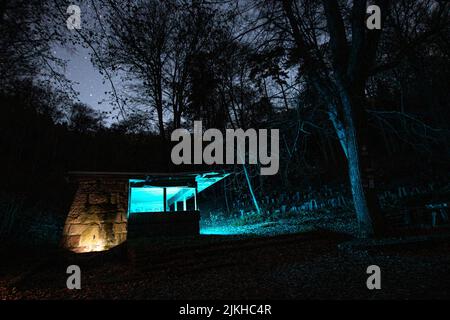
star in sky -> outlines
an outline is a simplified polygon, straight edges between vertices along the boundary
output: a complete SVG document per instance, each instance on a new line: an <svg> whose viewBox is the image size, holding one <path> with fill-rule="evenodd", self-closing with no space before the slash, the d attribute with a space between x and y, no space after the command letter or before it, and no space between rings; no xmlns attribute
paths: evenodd
<svg viewBox="0 0 450 320"><path fill-rule="evenodd" d="M73 87L79 94L78 98L82 102L101 112L113 112L107 120L108 123L112 123L116 115L112 109L111 104L107 102L111 98L104 92L109 92L111 88L108 82L104 80L98 69L91 62L89 49L80 46L74 50L62 47L58 47L53 50L53 54L59 58L66 60L67 62L65 74L68 79L75 82Z"/></svg>

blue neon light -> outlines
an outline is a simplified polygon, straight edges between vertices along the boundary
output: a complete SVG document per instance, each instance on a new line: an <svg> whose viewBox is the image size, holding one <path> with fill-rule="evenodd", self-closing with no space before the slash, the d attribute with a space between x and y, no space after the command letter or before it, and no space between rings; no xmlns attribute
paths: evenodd
<svg viewBox="0 0 450 320"><path fill-rule="evenodd" d="M164 187L158 186L150 186L146 185L145 187L131 187L130 191L129 208L129 213L148 212L164 212ZM174 187L166 187L166 194L167 204L166 209L169 210L169 206L173 205L176 202L181 209L182 207L182 203L190 199L195 196L195 188L184 186L178 186ZM215 183L230 175L228 174L223 174L210 173L206 174L200 174L195 177L197 184L197 193L201 192ZM144 180L131 179L130 182L144 182Z"/></svg>

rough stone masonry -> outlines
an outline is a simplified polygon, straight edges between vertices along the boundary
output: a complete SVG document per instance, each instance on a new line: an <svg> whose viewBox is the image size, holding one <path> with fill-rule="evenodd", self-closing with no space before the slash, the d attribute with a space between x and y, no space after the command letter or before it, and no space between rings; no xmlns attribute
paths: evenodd
<svg viewBox="0 0 450 320"><path fill-rule="evenodd" d="M119 244L125 241L127 237L128 186L128 180L121 178L81 177L77 179L77 188L63 231L62 246L78 253L96 251L106 250Z"/></svg>

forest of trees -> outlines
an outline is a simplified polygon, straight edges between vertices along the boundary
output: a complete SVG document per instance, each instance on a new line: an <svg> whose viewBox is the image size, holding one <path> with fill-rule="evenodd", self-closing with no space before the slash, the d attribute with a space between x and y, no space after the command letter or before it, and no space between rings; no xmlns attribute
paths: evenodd
<svg viewBox="0 0 450 320"><path fill-rule="evenodd" d="M322 0L222 0L79 0L82 12L82 29L68 30L66 24L68 2L61 0L30 1L24 0L3 0L0 5L0 144L2 152L2 190L5 194L40 199L53 193L55 200L68 170L170 171L179 169L170 164L170 133L177 128L192 128L193 120L202 120L205 128L280 128L280 172L275 177L260 177L258 168L237 166L232 168L238 178L232 180L232 188L244 191L248 186L242 171L247 169L257 198L262 198L274 189L302 191L307 187L339 183L347 185L351 193L361 236L366 237L383 233L384 227L378 196L386 184L407 179L414 183L448 175L450 161L450 123L448 82L450 69L450 3L436 0L369 1L381 8L382 30L369 30L366 26L368 1ZM64 62L52 53L54 46L90 49L92 61L111 88L108 101L114 122L107 121L107 115L77 100L72 83L64 75Z"/></svg>

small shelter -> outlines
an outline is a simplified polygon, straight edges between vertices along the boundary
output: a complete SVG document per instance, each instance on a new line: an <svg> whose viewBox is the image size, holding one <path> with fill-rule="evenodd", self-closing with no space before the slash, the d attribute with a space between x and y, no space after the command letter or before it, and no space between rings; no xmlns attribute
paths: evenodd
<svg viewBox="0 0 450 320"><path fill-rule="evenodd" d="M69 172L69 179L76 184L76 191L63 231L62 246L76 252L86 252L107 250L125 241L129 238L166 235L188 235L199 234L199 225L200 215L197 194L229 175L228 173L209 172L193 173L140 173L118 172Z"/></svg>

